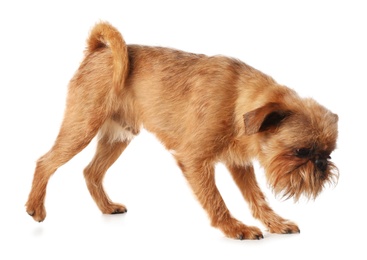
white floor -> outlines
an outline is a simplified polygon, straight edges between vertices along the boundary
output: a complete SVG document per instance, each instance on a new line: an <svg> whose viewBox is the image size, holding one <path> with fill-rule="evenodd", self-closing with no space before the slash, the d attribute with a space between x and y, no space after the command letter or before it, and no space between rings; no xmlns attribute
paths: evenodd
<svg viewBox="0 0 367 260"><path fill-rule="evenodd" d="M290 1L280 1L275 4L237 4L229 0L222 5L212 1L207 5L187 2L181 6L160 1L141 4L127 2L117 7L115 1L94 2L57 5L40 1L24 2L20 4L0 2L0 72L0 254L0 259L109 259L114 258L137 259L234 259L238 258L257 259L348 259L355 254L360 259L367 259L366 246L366 225L367 171L364 164L366 141L364 128L367 108L362 91L366 86L367 41L365 35L367 20L364 7L353 0L347 4L332 1L330 5L309 1L302 6ZM127 214L107 216L100 213L89 195L81 172L94 154L94 142L85 150L56 172L49 183L46 204L48 216L43 223L36 223L25 212L24 206L31 184L36 159L49 149L57 133L63 113L67 83L81 59L85 39L90 28L99 19L108 20L120 29L128 42L169 46L191 51L213 54L219 53L237 57L271 75L280 82L292 87L304 96L312 96L340 116L338 149L331 156L340 169L339 184L334 188L327 188L316 201L303 201L296 203L276 199L266 185L263 172L259 168L256 175L274 210L299 224L302 233L295 235L271 235L250 215L246 204L223 166L217 166L217 180L220 191L233 215L247 224L256 225L264 230L264 239L260 241L238 241L225 238L221 232L211 227L206 215L196 200L171 156L152 135L144 131L137 137L107 174L105 185L111 198L126 205L128 210Z"/></svg>

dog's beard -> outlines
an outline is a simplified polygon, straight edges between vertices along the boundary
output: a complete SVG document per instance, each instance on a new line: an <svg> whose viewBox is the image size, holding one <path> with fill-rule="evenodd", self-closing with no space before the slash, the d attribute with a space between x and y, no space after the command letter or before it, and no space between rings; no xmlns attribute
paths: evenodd
<svg viewBox="0 0 367 260"><path fill-rule="evenodd" d="M329 185L333 186L337 184L339 175L338 169L332 162L328 162L327 170L323 172L318 169L311 160L301 160L297 158L292 159L290 156L277 156L265 169L268 183L276 195L279 195L285 199L293 198L296 202L303 196L309 199L314 199L318 196L325 186Z"/></svg>

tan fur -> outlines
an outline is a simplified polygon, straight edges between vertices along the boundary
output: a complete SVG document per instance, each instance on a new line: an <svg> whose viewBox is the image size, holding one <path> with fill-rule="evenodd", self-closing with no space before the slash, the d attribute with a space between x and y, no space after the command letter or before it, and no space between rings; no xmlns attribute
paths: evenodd
<svg viewBox="0 0 367 260"><path fill-rule="evenodd" d="M277 215L269 206L256 181L252 160L257 159L264 168L268 181L274 192L297 199L302 195L313 198L319 194L325 184L335 182L339 173L328 157L336 146L338 117L311 99L302 99L292 90L277 83L268 76L238 60L220 56L209 57L166 48L126 45L119 32L107 23L99 23L92 30L83 62L70 82L64 119L58 136L52 149L38 160L32 187L26 207L28 212L37 221L43 221L46 215L44 204L47 183L51 175L60 167L88 145L99 132L98 146L95 156L84 172L88 188L101 211L106 214L127 212L125 206L112 202L105 193L102 183L104 175L142 127L155 134L173 155L199 201L208 214L213 226L220 228L228 237L243 239L258 239L263 237L259 228L245 225L231 216L215 184L214 164L222 161L227 167L248 203L255 218L259 219L272 233L296 233L300 230L295 224Z"/></svg>

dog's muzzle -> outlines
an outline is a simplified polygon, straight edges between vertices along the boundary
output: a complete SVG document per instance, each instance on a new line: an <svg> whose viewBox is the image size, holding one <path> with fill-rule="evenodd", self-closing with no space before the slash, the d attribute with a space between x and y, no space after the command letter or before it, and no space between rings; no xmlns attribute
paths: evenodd
<svg viewBox="0 0 367 260"><path fill-rule="evenodd" d="M316 166L320 171L325 172L327 169L328 164L327 159L323 158L316 158L314 162Z"/></svg>

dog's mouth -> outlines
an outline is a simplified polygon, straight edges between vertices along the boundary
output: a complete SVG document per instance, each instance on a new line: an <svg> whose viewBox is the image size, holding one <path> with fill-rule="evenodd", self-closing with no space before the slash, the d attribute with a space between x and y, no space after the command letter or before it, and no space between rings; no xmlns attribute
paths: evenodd
<svg viewBox="0 0 367 260"><path fill-rule="evenodd" d="M332 152L324 151L320 152L316 152L315 149L311 148L298 148L300 149L295 149L294 154L296 158L302 159L309 160L313 162L317 169L321 171L321 172L325 172L327 169L329 163L328 163L331 158L330 153Z"/></svg>
<svg viewBox="0 0 367 260"><path fill-rule="evenodd" d="M327 185L335 186L338 181L339 173L337 167L332 162L327 159L322 159L325 161L319 162L320 158L313 157L301 158L289 160L289 155L286 161L284 159L277 163L278 164L268 169L272 171L267 174L269 184L276 195L280 195L282 198L287 199L292 198L297 202L301 197L305 197L309 199L315 199ZM280 167L281 164L284 167Z"/></svg>
<svg viewBox="0 0 367 260"><path fill-rule="evenodd" d="M329 174L328 169L329 165L329 161L327 160L318 159L312 158L313 159L308 159L302 163L301 163L288 172L288 174L292 174L292 173L296 174L296 172L307 165L307 164L312 163L314 166L313 174L314 174L317 179L318 177L321 181L325 181L327 178Z"/></svg>

